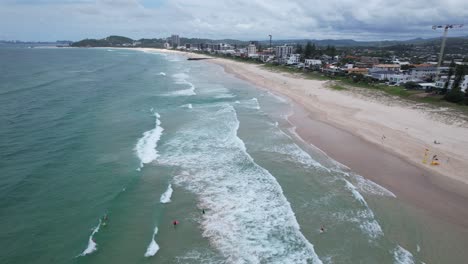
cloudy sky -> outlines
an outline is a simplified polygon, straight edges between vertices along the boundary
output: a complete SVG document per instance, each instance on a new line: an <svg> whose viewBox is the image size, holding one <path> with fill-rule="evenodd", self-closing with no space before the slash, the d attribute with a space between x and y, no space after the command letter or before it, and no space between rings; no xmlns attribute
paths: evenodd
<svg viewBox="0 0 468 264"><path fill-rule="evenodd" d="M463 23L467 24L464 28L451 30L449 35L468 36L468 0L289 0L0 0L0 39L17 40L79 40L85 38L102 38L109 35L123 35L136 39L141 38L166 37L172 34L178 34L185 37L196 37L217 39L228 38L247 40L264 40L271 33L275 39L298 38L321 39L331 38L336 39L377 40L388 39L408 39L418 37L438 37L442 33L431 29L432 24Z"/></svg>

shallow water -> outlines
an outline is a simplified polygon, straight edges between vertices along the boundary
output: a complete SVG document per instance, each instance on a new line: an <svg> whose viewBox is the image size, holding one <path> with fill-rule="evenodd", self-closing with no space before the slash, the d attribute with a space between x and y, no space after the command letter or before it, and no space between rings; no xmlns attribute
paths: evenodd
<svg viewBox="0 0 468 264"><path fill-rule="evenodd" d="M226 74L221 67L201 61L187 61L180 56L124 50L92 49L10 49L1 49L0 102L1 123L0 130L0 235L0 263L321 263L390 263L449 262L463 259L464 253L457 247L437 251L438 247L430 228L436 221L403 204L388 191L344 169L315 149L297 140L284 116L290 111L287 101ZM454 229L442 240L464 245L467 239L453 235L460 230ZM319 232L322 224L327 232ZM101 221L105 214L109 220ZM180 223L173 227L174 219Z"/></svg>

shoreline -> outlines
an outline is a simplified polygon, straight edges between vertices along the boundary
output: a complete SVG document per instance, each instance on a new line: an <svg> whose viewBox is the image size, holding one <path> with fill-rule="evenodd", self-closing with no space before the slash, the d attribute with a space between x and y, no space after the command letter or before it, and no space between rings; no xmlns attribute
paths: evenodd
<svg viewBox="0 0 468 264"><path fill-rule="evenodd" d="M395 193L397 197L442 219L468 230L468 172L468 137L461 135L468 135L468 128L444 123L438 120L433 120L423 112L419 112L401 105L390 106L323 87L325 81L310 80L288 73L272 72L261 68L257 65L237 62L221 58L214 58L207 61L223 67L225 71L258 87L288 98L292 105L293 112L288 118L289 123L296 128L296 133L304 142L320 149L330 157L362 176L371 180ZM424 149L428 147L439 156L442 164L438 167L422 164ZM187 57L206 57L207 55L168 50L140 49L144 51L180 54ZM432 136L443 143L437 146L430 145ZM443 163L447 157L450 164ZM418 129L417 124L423 125ZM418 139L415 135L422 135Z"/></svg>

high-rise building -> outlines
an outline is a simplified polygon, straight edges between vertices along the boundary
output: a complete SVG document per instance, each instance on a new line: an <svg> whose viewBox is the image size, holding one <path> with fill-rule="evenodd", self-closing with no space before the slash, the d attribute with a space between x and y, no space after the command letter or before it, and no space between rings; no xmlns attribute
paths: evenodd
<svg viewBox="0 0 468 264"><path fill-rule="evenodd" d="M253 44L249 44L247 47L247 53L248 55L252 55L257 54L257 50L255 45Z"/></svg>
<svg viewBox="0 0 468 264"><path fill-rule="evenodd" d="M277 58L287 58L291 53L292 55L293 47L294 46L282 45L284 46L279 46L275 47L275 54Z"/></svg>
<svg viewBox="0 0 468 264"><path fill-rule="evenodd" d="M171 39L171 43L173 47L177 47L180 46L180 42L179 35L172 35L170 39Z"/></svg>

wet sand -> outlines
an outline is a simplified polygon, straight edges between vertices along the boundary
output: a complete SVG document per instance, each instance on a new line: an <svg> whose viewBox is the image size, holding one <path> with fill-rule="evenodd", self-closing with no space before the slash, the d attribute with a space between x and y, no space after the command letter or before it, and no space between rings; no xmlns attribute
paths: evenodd
<svg viewBox="0 0 468 264"><path fill-rule="evenodd" d="M289 118L290 123L296 127L296 133L306 142L322 150L330 157L348 167L353 171L369 179L390 190L400 199L408 202L432 215L468 230L468 189L466 185L420 168L374 144L330 124L320 121L318 117L307 111L295 103L294 112Z"/></svg>

